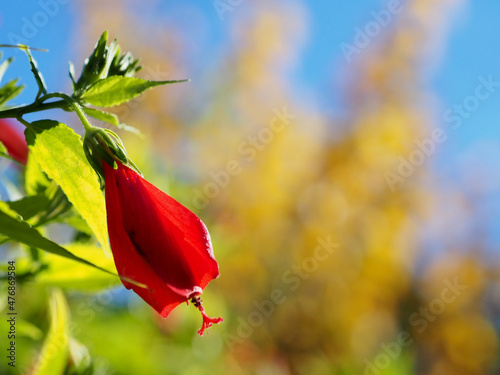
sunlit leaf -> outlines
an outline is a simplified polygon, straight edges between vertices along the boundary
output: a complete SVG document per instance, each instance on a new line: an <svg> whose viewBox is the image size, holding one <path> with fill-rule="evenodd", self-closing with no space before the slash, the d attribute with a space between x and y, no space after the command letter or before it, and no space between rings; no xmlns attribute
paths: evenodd
<svg viewBox="0 0 500 375"><path fill-rule="evenodd" d="M81 99L93 105L100 107L108 107L118 105L134 98L146 90L156 86L181 82L186 82L186 80L174 81L150 81L132 77L114 76L99 80L86 90L81 97Z"/></svg>
<svg viewBox="0 0 500 375"><path fill-rule="evenodd" d="M45 193L47 189L51 186L52 182L42 170L31 153L28 154L28 159L25 170L25 190L28 195L35 195Z"/></svg>
<svg viewBox="0 0 500 375"><path fill-rule="evenodd" d="M108 240L104 197L100 189L96 174L85 157L80 137L71 129L64 124L48 120L43 120L32 123L26 131L26 138L30 149L39 165L48 176L61 186L68 199L87 222L103 248L110 253Z"/></svg>

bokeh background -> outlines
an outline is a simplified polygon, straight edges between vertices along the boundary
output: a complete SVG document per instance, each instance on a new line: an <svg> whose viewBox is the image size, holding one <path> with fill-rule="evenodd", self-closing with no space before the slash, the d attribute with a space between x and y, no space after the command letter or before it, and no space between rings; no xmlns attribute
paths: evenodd
<svg viewBox="0 0 500 375"><path fill-rule="evenodd" d="M84 273L79 282L66 263L20 285L18 308L22 315L17 374L26 372L42 344L49 323L47 297L50 286L62 287L70 304L72 336L88 349L97 374L454 374L500 374L499 349L500 273L499 269L500 149L500 33L496 33L500 6L496 1L436 0L371 0L344 2L219 0L202 2L152 1L45 0L29 2L3 0L0 6L0 42L23 43L51 51L35 54L50 89L70 92L66 62L73 61L77 71L104 29L142 61L141 77L156 80L191 78L191 82L161 87L116 110L122 121L141 130L145 138L121 132L128 151L148 179L201 216L210 229L222 275L205 290L204 299L208 313L225 319L202 338L198 337L199 314L190 306L179 306L167 320L161 319L136 296L102 276ZM17 58L7 77L21 76L27 87L16 103L28 102L37 91L24 56L13 50L1 51ZM53 111L51 115L79 129L77 117ZM11 373L2 359L0 373ZM55 228L53 235L64 238L65 232Z"/></svg>

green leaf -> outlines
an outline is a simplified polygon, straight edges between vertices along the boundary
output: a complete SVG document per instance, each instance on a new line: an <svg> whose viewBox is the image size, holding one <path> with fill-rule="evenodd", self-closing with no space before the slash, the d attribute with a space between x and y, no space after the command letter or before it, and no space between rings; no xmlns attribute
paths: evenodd
<svg viewBox="0 0 500 375"><path fill-rule="evenodd" d="M50 299L50 310L51 322L49 331L44 341L44 343L36 363L35 368L32 374L37 375L44 375L63 374L68 362L70 337L69 332L69 308L63 294L60 290L56 289L52 291Z"/></svg>
<svg viewBox="0 0 500 375"><path fill-rule="evenodd" d="M120 126L120 123L118 117L114 114L102 111L92 108L83 108L83 111L88 115L102 121L109 123L118 127Z"/></svg>
<svg viewBox="0 0 500 375"><path fill-rule="evenodd" d="M79 98L86 102L99 107L108 107L118 105L134 98L146 90L156 86L173 83L184 82L188 80L172 81L150 81L132 77L116 76L112 76L96 82L85 91Z"/></svg>
<svg viewBox="0 0 500 375"><path fill-rule="evenodd" d="M73 91L77 90L76 89L75 73L75 69L73 63L71 62L69 62L69 76L72 82Z"/></svg>
<svg viewBox="0 0 500 375"><path fill-rule="evenodd" d="M27 195L33 195L42 194L46 192L48 188L52 185L52 182L42 170L31 153L28 153L28 159L27 164L25 170L25 188Z"/></svg>
<svg viewBox="0 0 500 375"><path fill-rule="evenodd" d="M105 268L101 267L75 255L59 245L43 236L20 217L16 212L9 208L7 203L0 201L0 234L5 236L11 240L17 242L22 243L28 246L49 252L66 258L95 268L113 276L120 277L117 275ZM141 287L146 287L145 285L128 278L122 277L122 279L135 284Z"/></svg>
<svg viewBox="0 0 500 375"><path fill-rule="evenodd" d="M95 267L97 267L89 262L74 255L59 245L43 236L26 222L22 220L22 218L4 202L0 202L0 234L5 236L16 242L22 243L28 246L40 249L73 260Z"/></svg>
<svg viewBox="0 0 500 375"><path fill-rule="evenodd" d="M18 80L19 79L15 79L10 81L6 84L0 88L0 106L1 106L8 101L12 99L16 96L22 91L23 87L22 85L16 85ZM13 60L13 58L9 58L0 64L0 81L1 81L7 69Z"/></svg>
<svg viewBox="0 0 500 375"><path fill-rule="evenodd" d="M36 281L40 284L60 287L66 289L87 292L94 292L121 284L119 278L101 271L67 259L53 255L47 254L43 259L48 266L46 270L38 274ZM113 260L105 257L102 251L94 246L81 244L71 244L64 247L75 255L113 273L117 272Z"/></svg>
<svg viewBox="0 0 500 375"><path fill-rule="evenodd" d="M85 220L80 216L78 215L71 215L73 216L66 217L62 220L59 222L69 225L78 231L87 234L88 236L92 236L93 232L92 231Z"/></svg>
<svg viewBox="0 0 500 375"><path fill-rule="evenodd" d="M16 211L25 221L28 220L36 215L45 211L49 207L51 202L48 197L42 194L37 194L39 195L27 196L22 198L22 199L15 201L6 202L12 210Z"/></svg>
<svg viewBox="0 0 500 375"><path fill-rule="evenodd" d="M42 332L38 327L27 321L23 319L18 319L17 322L17 329L19 336L27 337L32 339L33 340L39 340L43 337L43 333Z"/></svg>
<svg viewBox="0 0 500 375"><path fill-rule="evenodd" d="M23 85L17 85L17 83L18 79L14 79L5 84L4 86L0 87L0 106L2 106L7 102L14 98L15 97L21 92L24 87Z"/></svg>
<svg viewBox="0 0 500 375"><path fill-rule="evenodd" d="M0 65L0 81L1 81L5 72L10 64L13 60L13 58L10 58L6 60L1 64Z"/></svg>
<svg viewBox="0 0 500 375"><path fill-rule="evenodd" d="M36 326L26 320L22 319L20 316L16 316L16 337L22 337L29 338L36 341L43 339L43 332ZM10 329L10 324L7 319L0 319L0 332L8 332ZM7 296L2 294L2 298L5 298L5 304L7 304ZM0 305L0 311L2 308L6 308ZM2 282L6 282L3 279Z"/></svg>
<svg viewBox="0 0 500 375"><path fill-rule="evenodd" d="M111 124L123 130L128 131L137 135L143 139L143 134L137 129L124 123L120 123L118 116L114 114L108 112L102 111L92 108L84 107L83 110L86 114L97 119Z"/></svg>
<svg viewBox="0 0 500 375"><path fill-rule="evenodd" d="M48 49L45 49L32 47L25 45L19 44L15 45L7 44L0 44L0 48L12 48L19 49L24 51L27 49L43 52L48 52Z"/></svg>
<svg viewBox="0 0 500 375"><path fill-rule="evenodd" d="M42 94L46 95L47 94L47 90L45 82L41 73L38 69L38 67L36 61L32 56L29 48L26 48L25 51L29 59L31 70L37 83L39 89L35 99L38 99Z"/></svg>
<svg viewBox="0 0 500 375"><path fill-rule="evenodd" d="M107 230L106 215L104 198L99 185L95 171L92 169L85 156L80 138L74 131L64 124L49 120L42 120L32 123L26 131L26 138L31 152L44 172L61 187L68 199L87 222L106 253L110 254Z"/></svg>

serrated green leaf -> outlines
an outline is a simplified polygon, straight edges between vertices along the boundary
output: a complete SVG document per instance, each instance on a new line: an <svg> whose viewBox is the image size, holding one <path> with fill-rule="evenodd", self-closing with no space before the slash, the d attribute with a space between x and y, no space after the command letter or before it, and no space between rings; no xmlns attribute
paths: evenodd
<svg viewBox="0 0 500 375"><path fill-rule="evenodd" d="M83 111L88 115L102 121L109 123L118 127L120 126L120 123L118 117L114 114L102 111L92 108L83 108Z"/></svg>
<svg viewBox="0 0 500 375"><path fill-rule="evenodd" d="M44 341L43 346L37 360L32 374L37 375L44 375L63 374L68 362L69 354L69 344L70 340L69 323L69 308L63 294L60 290L56 289L52 291L50 299L50 311L51 321L50 328Z"/></svg>
<svg viewBox="0 0 500 375"><path fill-rule="evenodd" d="M26 137L30 150L43 171L62 188L68 199L87 222L105 251L110 254L107 230L105 205L104 198L99 185L96 174L89 164L84 154L82 143L79 136L74 131L64 124L49 120L43 120L32 123L26 130Z"/></svg>
<svg viewBox="0 0 500 375"><path fill-rule="evenodd" d="M111 107L128 101L136 97L146 90L156 86L181 82L186 82L186 80L174 81L150 81L132 77L116 76L112 76L96 82L86 90L80 98L84 101L99 107Z"/></svg>
<svg viewBox="0 0 500 375"><path fill-rule="evenodd" d="M48 255L44 257L44 262L48 265L47 269L37 275L37 283L45 285L56 286L66 289L90 292L104 289L121 284L119 278L70 260L60 257ZM65 245L65 248L75 255L113 273L117 272L112 259L107 259L99 248L91 245L77 244Z"/></svg>

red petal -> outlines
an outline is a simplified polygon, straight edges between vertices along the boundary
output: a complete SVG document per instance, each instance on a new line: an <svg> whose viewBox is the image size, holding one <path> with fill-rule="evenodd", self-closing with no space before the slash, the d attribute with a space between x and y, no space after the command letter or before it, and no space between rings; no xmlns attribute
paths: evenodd
<svg viewBox="0 0 500 375"><path fill-rule="evenodd" d="M201 293L207 283L218 276L218 265L214 258L208 231L199 218L186 208L145 180L135 172L119 163L116 171L105 163L103 164L106 182L106 203L108 215L108 227L111 245L118 271L122 275L148 285L151 291L147 291L124 281L125 286L132 289L165 317L174 307L194 294Z"/></svg>
<svg viewBox="0 0 500 375"><path fill-rule="evenodd" d="M135 179L147 192L145 196L149 197L154 204L153 210L162 218L162 224L167 233L173 236L176 242L170 250L184 254L184 258L188 263L194 278L196 285L204 289L209 282L219 276L218 264L215 259L209 233L204 223L192 212L175 200L142 178L133 171L125 167L127 174L131 180ZM168 256L167 252L159 251L154 253L158 260L166 260ZM177 245L176 249L173 248Z"/></svg>
<svg viewBox="0 0 500 375"><path fill-rule="evenodd" d="M164 317L167 317L171 310L186 299L175 293L152 271L150 267L145 261L137 252L123 226L123 221L122 210L118 194L114 173L110 172L111 167L106 168L107 164L103 162L106 179L105 191L106 199L107 219L110 242L113 253L115 263L119 275L135 280L148 286L148 289L142 288L138 286L122 280L123 285L128 289L132 289L151 306Z"/></svg>
<svg viewBox="0 0 500 375"><path fill-rule="evenodd" d="M3 119L0 119L0 140L5 146L10 156L15 160L26 166L28 154L28 147L25 139L19 131L15 130L11 123Z"/></svg>

